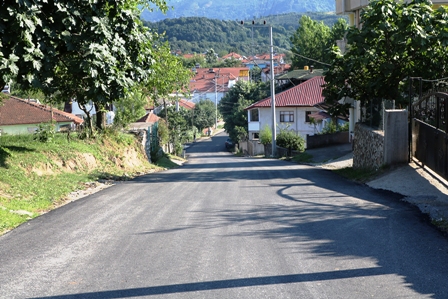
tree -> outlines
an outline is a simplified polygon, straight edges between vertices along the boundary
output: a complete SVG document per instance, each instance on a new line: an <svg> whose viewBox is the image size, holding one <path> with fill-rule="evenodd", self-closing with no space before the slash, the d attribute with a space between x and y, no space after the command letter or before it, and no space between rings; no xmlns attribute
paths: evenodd
<svg viewBox="0 0 448 299"><path fill-rule="evenodd" d="M139 118L145 115L146 112L144 108L147 103L147 97L142 93L141 88L136 87L125 95L125 97L114 102L116 113L114 120L114 126L126 128L130 123L135 122Z"/></svg>
<svg viewBox="0 0 448 299"><path fill-rule="evenodd" d="M103 128L105 121L105 107L113 101L124 97L126 92L134 85L146 80L152 71L151 67L154 63L153 42L156 35L143 26L140 18L141 6L151 9L150 4L154 4L165 12L166 8L165 0L152 0L148 1L130 0L80 1L74 3L70 1L11 1L3 4L0 13L2 24L0 28L0 85L13 79L25 88L40 88L48 98L63 101L74 98L82 107L92 100L97 108L97 126Z"/></svg>
<svg viewBox="0 0 448 299"><path fill-rule="evenodd" d="M145 90L155 99L161 99L164 107L164 110L167 111L167 101L170 94L175 93L183 93L186 89L193 74L190 70L184 67L180 58L171 54L169 43L165 42L161 44L157 44L156 52L158 57L156 62L152 66L152 72L148 79L145 82ZM168 113L161 114L161 116L165 118L168 128L172 128L170 122Z"/></svg>
<svg viewBox="0 0 448 299"><path fill-rule="evenodd" d="M310 61L308 58L319 61L325 62L326 50L330 36L330 28L322 22L318 22L305 15L300 18L298 28L291 38L291 41L293 45L291 50L295 55L292 59L292 68L302 68L310 63L314 64L317 62Z"/></svg>
<svg viewBox="0 0 448 299"><path fill-rule="evenodd" d="M207 64L211 65L215 63L217 60L217 56L214 50L213 49L209 49L206 53L205 55L205 59L207 63Z"/></svg>
<svg viewBox="0 0 448 299"><path fill-rule="evenodd" d="M398 105L404 105L408 102L404 96L409 85L404 81L407 77L440 78L447 76L446 66L448 61L446 54L448 39L446 35L446 23L447 9L443 6L436 11L432 11L432 3L428 0L415 0L408 3L391 0L372 0L361 15L362 29L350 28L347 33L348 51L343 55L337 48L333 48L332 55L332 64L325 75L326 83L324 93L327 102L333 103L347 96L359 100L364 104L378 100L395 100Z"/></svg>
<svg viewBox="0 0 448 299"><path fill-rule="evenodd" d="M312 64L315 65L319 61L325 63L325 67L330 61L330 50L337 40L339 40L343 38L348 27L346 20L342 18L337 19L331 28L323 23L313 20L304 14L299 21L299 27L290 39L292 44L292 53L295 54L292 59L292 67L302 69L306 65Z"/></svg>
<svg viewBox="0 0 448 299"><path fill-rule="evenodd" d="M193 123L201 132L204 128L211 127L215 124L215 120L216 108L214 102L208 99L204 100L200 100L195 106L194 111L194 116Z"/></svg>
<svg viewBox="0 0 448 299"><path fill-rule="evenodd" d="M250 105L266 97L267 86L263 83L258 83L242 81L238 81L220 101L218 105L218 109L222 116L225 123L224 128L228 133L230 138L234 141L238 141L247 138L248 132L247 113L244 109Z"/></svg>

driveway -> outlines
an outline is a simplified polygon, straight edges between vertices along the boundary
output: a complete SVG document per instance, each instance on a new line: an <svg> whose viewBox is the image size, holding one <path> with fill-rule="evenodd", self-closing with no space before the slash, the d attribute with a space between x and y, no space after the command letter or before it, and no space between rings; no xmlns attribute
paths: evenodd
<svg viewBox="0 0 448 299"><path fill-rule="evenodd" d="M293 298L448 298L448 288L446 284L448 257L448 241L430 225L417 209L401 201L399 195L350 182L329 171L314 166L298 165L278 160L237 157L226 151L224 145L227 136L220 134L192 145L187 151L188 162L180 168L139 177L131 181L122 182L37 218L0 237L0 298Z"/></svg>

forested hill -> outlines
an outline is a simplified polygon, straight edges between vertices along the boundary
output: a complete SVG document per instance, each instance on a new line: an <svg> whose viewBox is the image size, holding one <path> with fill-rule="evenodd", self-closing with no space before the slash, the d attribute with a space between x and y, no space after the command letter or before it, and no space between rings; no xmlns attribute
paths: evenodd
<svg viewBox="0 0 448 299"><path fill-rule="evenodd" d="M299 13L312 12L335 12L335 0L242 0L227 0L223 1L213 0L167 0L167 4L172 8L165 15L159 11L150 12L146 11L142 14L142 19L153 22L162 20L168 18L193 17L206 17L211 19L228 20L233 20L250 19L293 12Z"/></svg>
<svg viewBox="0 0 448 299"><path fill-rule="evenodd" d="M220 55L234 51L244 55L251 55L265 53L269 51L269 34L268 27L251 27L250 22L246 25L242 25L236 21L224 21L216 19L211 19L203 17L190 17L186 18L167 19L157 22L144 22L148 27L152 28L160 33L166 33L166 38L169 42L172 50L179 50L183 53L203 53L211 48ZM269 16L259 20L255 20L257 24L261 24L264 19L268 24L273 26L273 37L276 50L281 52L291 49L290 38L297 29L299 21L303 14L297 13L288 13L279 15ZM332 13L306 13L311 19L324 22L327 26L331 27L340 17Z"/></svg>

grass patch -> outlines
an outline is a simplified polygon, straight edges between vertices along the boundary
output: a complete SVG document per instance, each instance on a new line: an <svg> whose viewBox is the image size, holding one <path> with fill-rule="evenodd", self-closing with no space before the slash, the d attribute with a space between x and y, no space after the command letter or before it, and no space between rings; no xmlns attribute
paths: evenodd
<svg viewBox="0 0 448 299"><path fill-rule="evenodd" d="M382 169L377 170L367 169L355 169L352 167L347 167L345 168L344 168L333 170L336 173L346 178L356 182L365 183L377 177L386 170L382 168Z"/></svg>
<svg viewBox="0 0 448 299"><path fill-rule="evenodd" d="M34 140L34 135L6 135L0 136L0 234L17 226L26 221L63 204L66 200L68 194L74 191L84 189L86 183L95 181L101 178L130 178L138 174L162 169L157 166L149 163L144 154L140 149L140 145L133 135L116 132L112 134L101 135L94 139L81 140L73 133L69 142L65 134L56 134L51 142L44 143Z"/></svg>
<svg viewBox="0 0 448 299"><path fill-rule="evenodd" d="M313 156L311 154L304 152L303 152L298 155L292 157L291 160L292 161L298 163L311 163L313 160Z"/></svg>
<svg viewBox="0 0 448 299"><path fill-rule="evenodd" d="M175 156L168 155L164 155L164 156L157 160L155 164L160 167L164 168L165 169L171 169L179 167L179 164L172 161L175 160L181 161L185 159Z"/></svg>

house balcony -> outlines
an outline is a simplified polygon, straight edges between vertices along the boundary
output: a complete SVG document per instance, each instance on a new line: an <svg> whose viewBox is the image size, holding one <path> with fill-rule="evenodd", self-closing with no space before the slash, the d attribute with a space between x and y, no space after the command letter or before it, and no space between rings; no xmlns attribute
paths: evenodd
<svg viewBox="0 0 448 299"><path fill-rule="evenodd" d="M260 131L260 123L258 122L249 122L248 124L248 128L250 132L254 132L255 130L255 132Z"/></svg>

